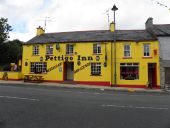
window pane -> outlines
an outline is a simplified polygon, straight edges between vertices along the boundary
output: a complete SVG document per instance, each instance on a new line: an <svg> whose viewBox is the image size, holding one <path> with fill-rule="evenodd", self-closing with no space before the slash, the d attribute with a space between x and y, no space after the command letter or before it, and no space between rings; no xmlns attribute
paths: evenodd
<svg viewBox="0 0 170 128"><path fill-rule="evenodd" d="M39 46L33 46L33 55L39 55Z"/></svg>
<svg viewBox="0 0 170 128"><path fill-rule="evenodd" d="M91 74L94 75L100 75L101 73L101 63L91 63Z"/></svg>
<svg viewBox="0 0 170 128"><path fill-rule="evenodd" d="M66 54L73 54L73 45L71 44L67 44L66 47Z"/></svg>
<svg viewBox="0 0 170 128"><path fill-rule="evenodd" d="M96 54L100 54L101 52L101 45L99 44L93 44L93 53Z"/></svg>
<svg viewBox="0 0 170 128"><path fill-rule="evenodd" d="M53 54L53 45L47 45L46 48L46 54Z"/></svg>
<svg viewBox="0 0 170 128"><path fill-rule="evenodd" d="M136 65L134 65L131 63L127 63L126 65L128 66L120 66L120 79L128 80L132 80L139 79L139 64L137 63L133 63ZM121 63L120 65L122 65Z"/></svg>
<svg viewBox="0 0 170 128"><path fill-rule="evenodd" d="M124 47L124 56L126 57L130 57L130 45L129 44L125 44Z"/></svg>
<svg viewBox="0 0 170 128"><path fill-rule="evenodd" d="M33 73L42 73L46 72L47 68L47 63L45 62L31 62L30 65L30 72Z"/></svg>
<svg viewBox="0 0 170 128"><path fill-rule="evenodd" d="M144 44L144 56L150 56L150 44Z"/></svg>

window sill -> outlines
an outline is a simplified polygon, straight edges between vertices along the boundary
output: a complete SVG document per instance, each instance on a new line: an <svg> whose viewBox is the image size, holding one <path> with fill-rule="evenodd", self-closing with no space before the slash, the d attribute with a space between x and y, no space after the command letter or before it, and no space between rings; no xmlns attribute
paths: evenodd
<svg viewBox="0 0 170 128"><path fill-rule="evenodd" d="M37 55L31 55L34 56L41 56L39 54Z"/></svg>
<svg viewBox="0 0 170 128"><path fill-rule="evenodd" d="M123 57L123 59L132 59L132 57Z"/></svg>
<svg viewBox="0 0 170 128"><path fill-rule="evenodd" d="M46 56L55 56L52 54L46 54Z"/></svg>
<svg viewBox="0 0 170 128"><path fill-rule="evenodd" d="M73 52L72 54L66 54L66 56L74 56Z"/></svg>
<svg viewBox="0 0 170 128"><path fill-rule="evenodd" d="M100 74L98 75L92 74L89 76L103 76Z"/></svg>
<svg viewBox="0 0 170 128"><path fill-rule="evenodd" d="M149 56L145 56L141 58L145 59L151 59L153 57Z"/></svg>
<svg viewBox="0 0 170 128"><path fill-rule="evenodd" d="M28 74L34 75L47 74L47 72L39 73L35 73L31 72Z"/></svg>
<svg viewBox="0 0 170 128"><path fill-rule="evenodd" d="M93 53L93 55L102 55L102 53Z"/></svg>
<svg viewBox="0 0 170 128"><path fill-rule="evenodd" d="M138 79L119 79L122 80L126 80L124 81L131 80L129 81L136 80L140 80Z"/></svg>

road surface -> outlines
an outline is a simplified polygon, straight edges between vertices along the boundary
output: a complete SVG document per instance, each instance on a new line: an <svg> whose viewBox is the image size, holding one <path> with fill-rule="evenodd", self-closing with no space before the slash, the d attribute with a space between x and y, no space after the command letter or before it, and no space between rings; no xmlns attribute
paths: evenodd
<svg viewBox="0 0 170 128"><path fill-rule="evenodd" d="M0 85L0 128L170 128L170 95L166 94L130 93L98 90L78 89L55 88L31 87L3 85Z"/></svg>

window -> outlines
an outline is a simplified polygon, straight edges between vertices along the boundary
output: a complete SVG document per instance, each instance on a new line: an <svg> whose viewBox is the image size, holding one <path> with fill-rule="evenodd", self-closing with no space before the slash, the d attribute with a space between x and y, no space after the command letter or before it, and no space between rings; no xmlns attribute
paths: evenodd
<svg viewBox="0 0 170 128"><path fill-rule="evenodd" d="M144 46L144 57L146 57L150 56L150 44L146 44L142 45Z"/></svg>
<svg viewBox="0 0 170 128"><path fill-rule="evenodd" d="M139 64L137 63L120 63L120 79L127 80L132 80L139 79Z"/></svg>
<svg viewBox="0 0 170 128"><path fill-rule="evenodd" d="M165 84L170 84L170 67L165 67Z"/></svg>
<svg viewBox="0 0 170 128"><path fill-rule="evenodd" d="M91 75L100 75L101 73L101 63L91 63Z"/></svg>
<svg viewBox="0 0 170 128"><path fill-rule="evenodd" d="M33 55L39 55L39 46L35 45L34 47L33 45Z"/></svg>
<svg viewBox="0 0 170 128"><path fill-rule="evenodd" d="M48 55L52 55L53 53L53 45L47 45L46 48L46 54Z"/></svg>
<svg viewBox="0 0 170 128"><path fill-rule="evenodd" d="M66 54L73 54L73 44L67 44L66 47Z"/></svg>
<svg viewBox="0 0 170 128"><path fill-rule="evenodd" d="M96 54L101 54L101 45L99 44L93 44L93 53Z"/></svg>
<svg viewBox="0 0 170 128"><path fill-rule="evenodd" d="M45 62L31 62L30 65L30 72L33 73L45 73L47 69L47 63Z"/></svg>
<svg viewBox="0 0 170 128"><path fill-rule="evenodd" d="M131 56L130 53L130 45L129 44L125 44L124 47L124 57L130 57Z"/></svg>

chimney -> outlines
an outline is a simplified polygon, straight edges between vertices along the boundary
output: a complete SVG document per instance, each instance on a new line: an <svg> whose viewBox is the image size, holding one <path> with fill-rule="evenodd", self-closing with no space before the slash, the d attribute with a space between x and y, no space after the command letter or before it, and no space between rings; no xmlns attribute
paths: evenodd
<svg viewBox="0 0 170 128"><path fill-rule="evenodd" d="M37 29L37 36L39 36L45 33L44 29L43 28L39 26Z"/></svg>
<svg viewBox="0 0 170 128"><path fill-rule="evenodd" d="M145 25L145 29L152 29L153 27L153 18L151 17L149 17L146 22Z"/></svg>
<svg viewBox="0 0 170 128"><path fill-rule="evenodd" d="M110 31L113 32L115 31L115 24L116 23L112 22L110 24Z"/></svg>

